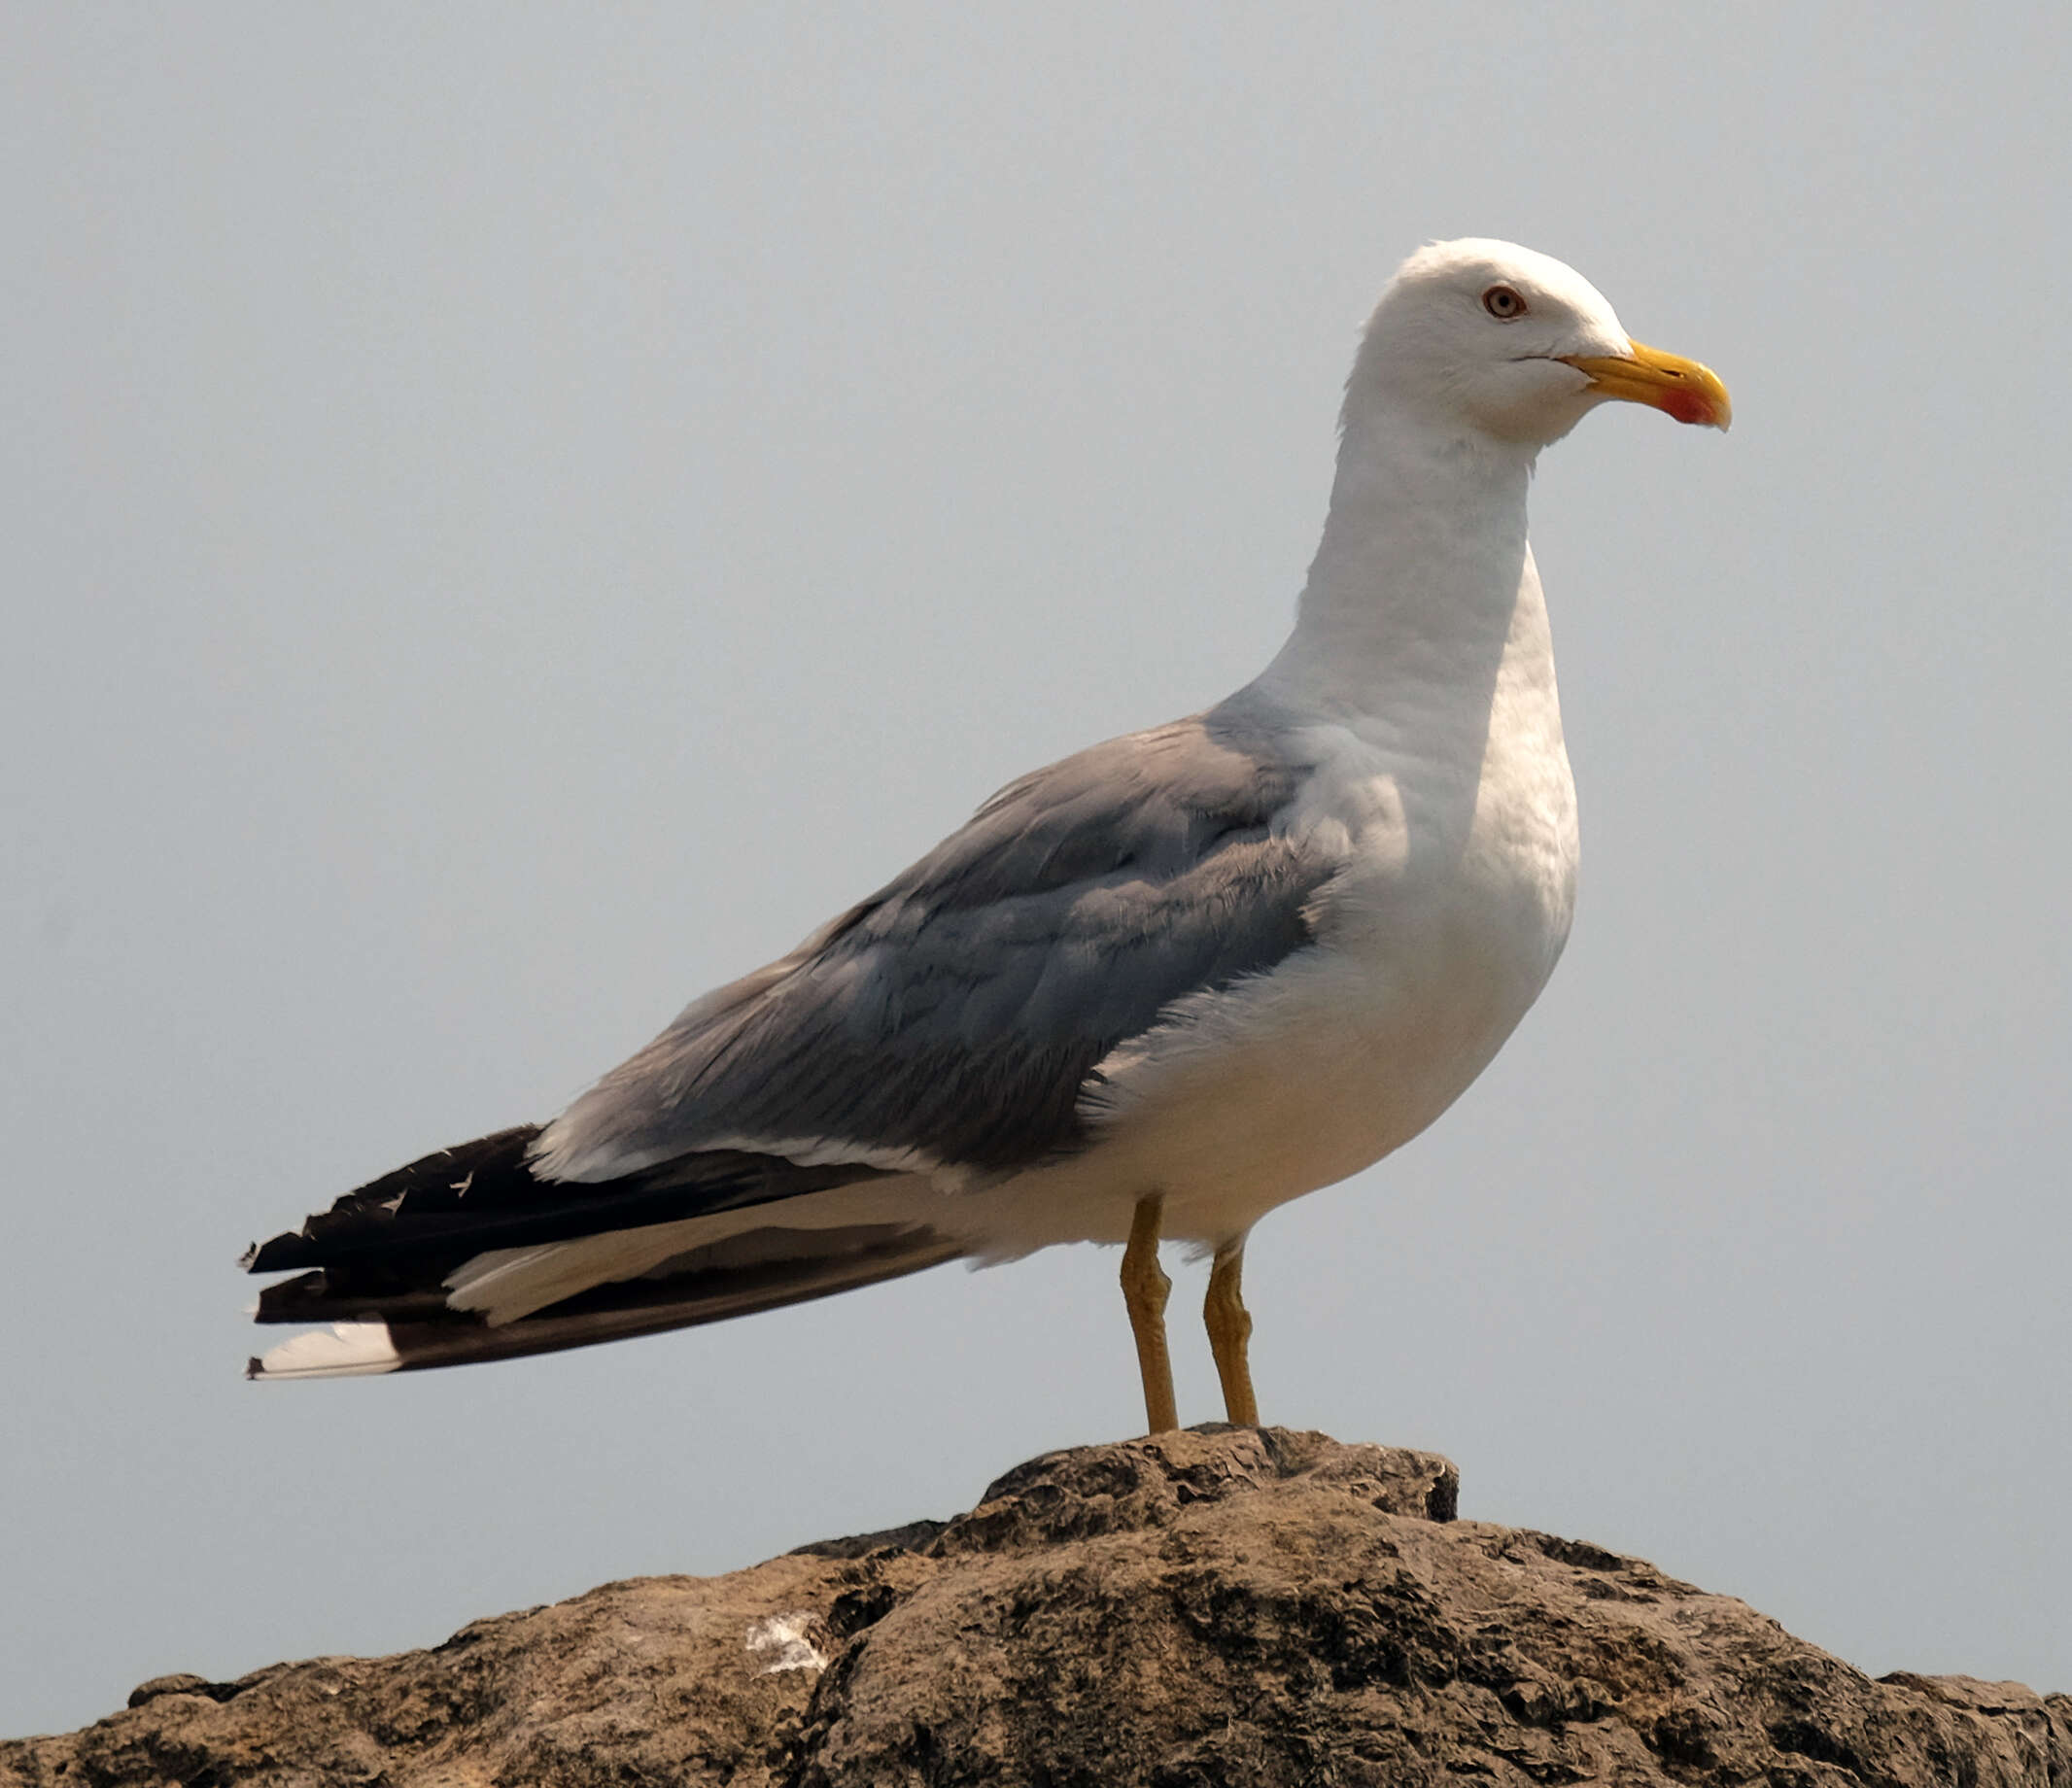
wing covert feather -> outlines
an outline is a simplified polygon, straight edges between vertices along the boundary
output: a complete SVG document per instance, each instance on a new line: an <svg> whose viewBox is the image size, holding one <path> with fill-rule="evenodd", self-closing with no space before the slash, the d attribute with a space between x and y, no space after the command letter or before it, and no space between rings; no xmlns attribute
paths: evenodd
<svg viewBox="0 0 2072 1788"><path fill-rule="evenodd" d="M576 1101L540 1138L535 1168L554 1180L604 1181L711 1148L759 1149L796 1158L1008 1171L1069 1152L1085 1138L1079 1098L1098 1061L1183 996L1264 971L1312 942L1307 909L1336 863L1275 828L1305 770L1267 746L1265 732L1216 712L1105 742L1008 785L928 856L779 960L693 1003L662 1035Z"/></svg>

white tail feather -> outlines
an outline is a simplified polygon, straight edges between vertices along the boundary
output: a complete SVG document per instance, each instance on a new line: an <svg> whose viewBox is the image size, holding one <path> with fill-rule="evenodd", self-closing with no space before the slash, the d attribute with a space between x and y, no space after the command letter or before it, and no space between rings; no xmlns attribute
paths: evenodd
<svg viewBox="0 0 2072 1788"><path fill-rule="evenodd" d="M328 1328L308 1331L294 1336L251 1361L246 1376L258 1380L369 1375L395 1370L401 1362L385 1322L336 1323Z"/></svg>

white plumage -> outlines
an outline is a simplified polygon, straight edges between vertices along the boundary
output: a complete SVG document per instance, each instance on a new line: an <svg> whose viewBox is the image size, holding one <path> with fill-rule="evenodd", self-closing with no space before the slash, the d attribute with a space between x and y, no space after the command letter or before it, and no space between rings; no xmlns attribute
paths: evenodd
<svg viewBox="0 0 2072 1788"><path fill-rule="evenodd" d="M306 1376L504 1356L733 1315L956 1257L1000 1260L1058 1242L1135 1240L1127 1276L1155 1427L1163 1342L1144 1314L1164 1299L1154 1252L1160 1232L1218 1255L1210 1322L1234 1420L1250 1407L1236 1273L1245 1234L1271 1208L1377 1161L1432 1122L1475 1079L1537 997L1562 952L1573 909L1578 838L1545 602L1527 540L1527 492L1537 454L1606 397L1639 398L1684 420L1727 426L1726 392L1704 367L1632 344L1605 299L1568 266L1509 244L1462 240L1413 255L1381 296L1348 380L1331 504L1289 641L1258 678L1198 717L1100 746L1015 784L923 862L778 962L695 1003L672 1028L541 1131L509 1132L391 1175L256 1255L254 1266L313 1268L262 1299L261 1320L349 1315L344 1336L295 1339L257 1365L259 1376ZM470 1173L466 1208L436 1188Z"/></svg>

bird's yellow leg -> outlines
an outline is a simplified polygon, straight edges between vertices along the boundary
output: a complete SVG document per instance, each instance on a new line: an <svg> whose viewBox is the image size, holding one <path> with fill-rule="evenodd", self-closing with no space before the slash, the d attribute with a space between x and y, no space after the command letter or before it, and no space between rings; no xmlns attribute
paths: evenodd
<svg viewBox="0 0 2072 1788"><path fill-rule="evenodd" d="M1204 1319L1223 1389L1229 1423L1250 1427L1259 1425L1258 1409L1248 1362L1248 1346L1253 1321L1241 1299L1241 1273L1244 1244L1242 1238L1216 1251L1204 1307Z"/></svg>
<svg viewBox="0 0 2072 1788"><path fill-rule="evenodd" d="M1177 1428L1177 1409L1163 1319L1171 1282L1158 1263L1157 1252L1163 1198L1155 1194L1138 1201L1121 1270L1121 1283L1137 1348L1149 1430L1153 1434Z"/></svg>

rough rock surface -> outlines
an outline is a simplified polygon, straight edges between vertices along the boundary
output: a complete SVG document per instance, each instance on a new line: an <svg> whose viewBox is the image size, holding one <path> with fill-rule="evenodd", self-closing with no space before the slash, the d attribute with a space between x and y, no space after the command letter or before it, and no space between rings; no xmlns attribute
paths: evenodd
<svg viewBox="0 0 2072 1788"><path fill-rule="evenodd" d="M1958 1677L1865 1676L1746 1607L1584 1542L1454 1519L1458 1476L1442 1458L1283 1430L1206 1429L1051 1455L1013 1470L966 1516L812 1547L718 1579L660 1578L606 1585L570 1602L476 1622L432 1650L374 1660L328 1658L265 1668L231 1684L169 1675L140 1686L127 1708L77 1734L0 1744L0 1784L456 1788L736 1784L747 1788L1017 1783L1065 1788L1479 1783L2072 1785L2072 1698Z"/></svg>

